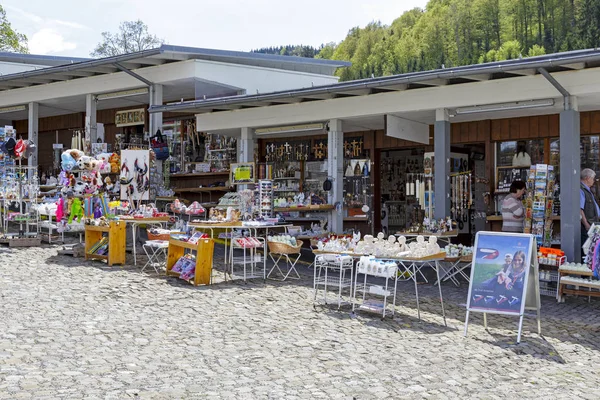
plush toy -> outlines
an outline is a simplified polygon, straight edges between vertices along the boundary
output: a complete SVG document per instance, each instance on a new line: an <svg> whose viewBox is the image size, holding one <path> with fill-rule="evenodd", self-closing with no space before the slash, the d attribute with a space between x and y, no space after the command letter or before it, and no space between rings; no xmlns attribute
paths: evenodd
<svg viewBox="0 0 600 400"><path fill-rule="evenodd" d="M113 153L110 158L109 161L111 165L111 172L114 173L119 173L120 171L121 166L120 161L120 157L117 153Z"/></svg>
<svg viewBox="0 0 600 400"><path fill-rule="evenodd" d="M82 218L83 218L84 214L81 202L82 201L78 198L73 198L73 200L71 206L71 210L68 222L70 224L72 223L75 216L77 216L77 222L80 223Z"/></svg>
<svg viewBox="0 0 600 400"><path fill-rule="evenodd" d="M77 161L77 165L80 170L91 170L91 164L92 158L89 156L82 155Z"/></svg>
<svg viewBox="0 0 600 400"><path fill-rule="evenodd" d="M96 159L93 159L93 157L90 161L90 170L95 171L100 171L101 163L101 161Z"/></svg>
<svg viewBox="0 0 600 400"><path fill-rule="evenodd" d="M76 149L70 149L66 151L68 152L77 162L83 155L84 157L84 152L80 150Z"/></svg>
<svg viewBox="0 0 600 400"><path fill-rule="evenodd" d="M88 185L85 182L81 181L76 181L75 186L74 184L73 190L76 194L81 195L83 195L86 191Z"/></svg>
<svg viewBox="0 0 600 400"><path fill-rule="evenodd" d="M64 200L61 196L56 203L57 208L56 209L56 218L57 222L59 222L63 219L64 215Z"/></svg>
<svg viewBox="0 0 600 400"><path fill-rule="evenodd" d="M77 162L76 161L72 156L69 151L66 151L61 154L61 166L63 170L68 171L72 169L76 166Z"/></svg>

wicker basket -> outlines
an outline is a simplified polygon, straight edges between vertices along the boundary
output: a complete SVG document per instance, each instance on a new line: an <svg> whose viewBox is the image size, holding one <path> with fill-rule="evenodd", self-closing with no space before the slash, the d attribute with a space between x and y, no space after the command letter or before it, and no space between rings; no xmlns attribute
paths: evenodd
<svg viewBox="0 0 600 400"><path fill-rule="evenodd" d="M148 241L149 240L161 240L168 241L170 238L171 233L161 234L154 234L149 230L147 230Z"/></svg>
<svg viewBox="0 0 600 400"><path fill-rule="evenodd" d="M269 250L271 253L284 254L296 254L300 253L300 250L303 244L302 240L297 240L297 245L296 247L283 243L279 242L275 242L269 241L268 244Z"/></svg>

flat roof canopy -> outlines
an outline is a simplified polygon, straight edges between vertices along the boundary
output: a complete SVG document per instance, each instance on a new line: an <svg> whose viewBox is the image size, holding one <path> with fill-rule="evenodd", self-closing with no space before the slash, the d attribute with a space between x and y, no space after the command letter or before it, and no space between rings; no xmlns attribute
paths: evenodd
<svg viewBox="0 0 600 400"><path fill-rule="evenodd" d="M456 115L452 121L462 121L526 115L556 113L562 109L562 94L541 75L540 69L546 70L572 94L578 97L580 109L595 109L600 102L600 72L594 69L600 67L600 50L592 49L553 54L522 59L511 60L345 82L309 88L261 94L191 101L178 104L151 107L150 112L181 112L197 114L199 130L231 132L243 127L253 128L340 118L344 120L344 130L384 129L384 115L391 114L419 122L430 124L435 121L435 108L454 108L508 102L519 102L538 99L554 99L553 104L534 110L517 108L499 112L493 111L467 115Z"/></svg>
<svg viewBox="0 0 600 400"><path fill-rule="evenodd" d="M117 56L98 59L74 58L7 53L0 53L0 61L39 64L42 68L29 71L0 76L0 92L13 89L114 73L121 71L120 66L130 70L176 62L196 59L263 67L326 75L333 75L337 68L351 65L349 62L243 52L165 45L161 47Z"/></svg>

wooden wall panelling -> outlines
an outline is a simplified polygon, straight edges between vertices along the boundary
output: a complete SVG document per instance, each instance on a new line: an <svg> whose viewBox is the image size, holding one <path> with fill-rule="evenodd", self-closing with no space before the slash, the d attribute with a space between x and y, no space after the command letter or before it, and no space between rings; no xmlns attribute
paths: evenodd
<svg viewBox="0 0 600 400"><path fill-rule="evenodd" d="M458 143L464 143L468 141L469 133L468 128L469 130L468 122L466 122L460 124L460 134L458 139Z"/></svg>
<svg viewBox="0 0 600 400"><path fill-rule="evenodd" d="M477 124L477 136L476 141L479 142L485 142L491 140L491 120L484 120L482 121L478 121Z"/></svg>
<svg viewBox="0 0 600 400"><path fill-rule="evenodd" d="M510 140L510 127L509 120L507 119L504 119L500 120L500 134L501 140Z"/></svg>
<svg viewBox="0 0 600 400"><path fill-rule="evenodd" d="M490 136L492 141L500 141L501 139L501 125L500 120L491 120L490 129Z"/></svg>
<svg viewBox="0 0 600 400"><path fill-rule="evenodd" d="M548 129L548 137L557 137L559 136L559 132L560 122L559 114L554 114L549 116Z"/></svg>
<svg viewBox="0 0 600 400"><path fill-rule="evenodd" d="M478 123L477 121L473 121L468 123L468 141L472 143L477 142L478 136L478 132L477 134L478 128Z"/></svg>
<svg viewBox="0 0 600 400"><path fill-rule="evenodd" d="M520 118L518 119L519 125L519 138L522 139L527 139L531 138L529 117L523 117L525 118Z"/></svg>
<svg viewBox="0 0 600 400"><path fill-rule="evenodd" d="M538 130L539 134L538 137L543 138L547 137L549 134L549 116L547 115L540 115L542 116L538 116L539 124Z"/></svg>
<svg viewBox="0 0 600 400"><path fill-rule="evenodd" d="M518 119L508 119L509 129L509 138L512 140L519 140L520 138L520 125Z"/></svg>
<svg viewBox="0 0 600 400"><path fill-rule="evenodd" d="M600 112L591 112L590 134L596 134L600 133Z"/></svg>
<svg viewBox="0 0 600 400"><path fill-rule="evenodd" d="M539 116L533 116L529 118L529 125L530 137L533 138L537 138L539 135Z"/></svg>
<svg viewBox="0 0 600 400"><path fill-rule="evenodd" d="M580 113L580 134L582 135L586 135L591 133L591 116L592 112L584 112Z"/></svg>
<svg viewBox="0 0 600 400"><path fill-rule="evenodd" d="M451 144L458 144L460 139L460 127L461 123L455 123L450 125L450 134ZM435 141L435 134L434 132L431 136L433 136ZM435 132L435 128L432 130Z"/></svg>

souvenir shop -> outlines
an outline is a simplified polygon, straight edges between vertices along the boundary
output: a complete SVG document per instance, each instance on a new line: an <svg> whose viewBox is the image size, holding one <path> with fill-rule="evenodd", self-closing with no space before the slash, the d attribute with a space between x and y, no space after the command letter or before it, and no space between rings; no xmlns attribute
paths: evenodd
<svg viewBox="0 0 600 400"><path fill-rule="evenodd" d="M3 240L13 245L37 245L42 238L48 242L63 240L66 233L85 234L86 257L107 260L108 265L125 263L126 228L130 225L134 243L143 226L148 237L164 242L143 245L148 261L144 268L156 266L156 260L170 253L179 255L168 259L167 272L181 275L197 284L207 282L205 257L193 257L188 250L212 255L207 238L224 239L226 246L225 264L230 266L230 276L247 277L278 275L288 279L303 248L360 252L364 255L386 254L391 257L410 250L412 258L430 257L443 252L451 267L442 270L438 280L450 280L457 285L460 277L467 279L476 232L501 230L500 206L512 182L519 179L527 184L525 232L533 234L537 241L542 295L561 296L563 264L571 271L586 267L568 260L560 249L559 114L539 115L447 123L448 149L447 184L448 212L440 217L438 185L446 174L436 170L434 126L428 125L428 141L391 137L386 129L348 129L335 145L337 166L330 162L332 141L327 122L311 122L303 125L256 128L251 139L218 130L202 131L195 116L167 117L159 131L147 133L148 112L144 109L123 109L97 119L104 125L100 143L91 143L83 129L68 128L69 140L55 138L51 163L40 159L41 170L25 166L28 149L36 144L18 137L19 125L4 128ZM597 112L581 112L582 166L599 171ZM531 158L531 167L513 167L513 157L522 144ZM342 229L333 229L332 219L342 217ZM563 294L571 294L572 285L565 284ZM136 246L132 247L134 263L138 263ZM275 266L267 269L267 254ZM283 259L288 269L286 273L279 262ZM594 248L596 241L591 240L586 249ZM419 238L411 249L410 238ZM279 229L284 235L271 234ZM240 237L238 228L246 228Z"/></svg>

